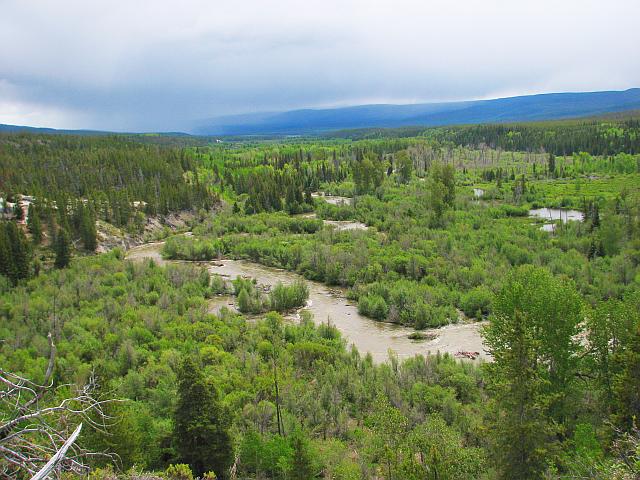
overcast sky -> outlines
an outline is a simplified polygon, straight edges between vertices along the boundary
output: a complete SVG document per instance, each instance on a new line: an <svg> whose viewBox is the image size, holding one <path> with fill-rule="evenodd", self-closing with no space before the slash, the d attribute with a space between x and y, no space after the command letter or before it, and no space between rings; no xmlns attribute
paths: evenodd
<svg viewBox="0 0 640 480"><path fill-rule="evenodd" d="M0 0L0 123L69 128L87 128L126 131L188 130L197 120L226 114L373 103L407 103L484 98L557 91L618 90L640 86L640 0L394 0L390 1L306 0L143 1L139 0Z"/></svg>

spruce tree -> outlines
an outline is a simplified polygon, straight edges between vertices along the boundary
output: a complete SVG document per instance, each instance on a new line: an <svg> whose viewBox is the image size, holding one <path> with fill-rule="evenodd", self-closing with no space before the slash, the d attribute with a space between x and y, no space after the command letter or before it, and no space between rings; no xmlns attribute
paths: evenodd
<svg viewBox="0 0 640 480"><path fill-rule="evenodd" d="M28 212L27 225L32 237L33 243L37 245L41 243L42 239L42 227L40 217L35 204L31 203L29 206Z"/></svg>
<svg viewBox="0 0 640 480"><path fill-rule="evenodd" d="M8 278L14 285L20 280L28 277L30 268L30 251L27 240L22 230L13 222L9 222L5 224L0 224L0 273Z"/></svg>
<svg viewBox="0 0 640 480"><path fill-rule="evenodd" d="M174 417L174 440L179 462L188 464L197 476L212 471L221 479L227 478L233 455L233 450L229 433L230 421L230 415L220 400L217 388L204 378L201 368L193 358L187 357L183 362L178 373L178 397L177 406Z"/></svg>
<svg viewBox="0 0 640 480"><path fill-rule="evenodd" d="M56 268L63 268L67 267L70 261L71 253L71 243L70 238L68 232L64 229L60 229L57 233L54 244L54 251L56 255L54 264Z"/></svg>
<svg viewBox="0 0 640 480"><path fill-rule="evenodd" d="M20 221L24 219L24 213L19 201L16 200L16 202L14 206L14 219Z"/></svg>
<svg viewBox="0 0 640 480"><path fill-rule="evenodd" d="M80 225L80 234L85 250L91 252L95 251L97 244L97 235L95 217L89 208L83 207L81 212Z"/></svg>
<svg viewBox="0 0 640 480"><path fill-rule="evenodd" d="M300 429L294 431L290 441L293 452L293 459L291 467L290 476L291 480L306 480L314 478L316 477L313 466L313 457L309 447L308 439Z"/></svg>

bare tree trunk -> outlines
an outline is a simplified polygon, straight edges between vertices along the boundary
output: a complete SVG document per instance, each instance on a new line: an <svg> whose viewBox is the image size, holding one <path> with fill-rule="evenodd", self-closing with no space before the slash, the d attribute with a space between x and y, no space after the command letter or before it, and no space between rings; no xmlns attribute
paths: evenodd
<svg viewBox="0 0 640 480"><path fill-rule="evenodd" d="M47 463L46 465L33 476L31 480L45 480L48 476L65 457L67 452L77 438L82 428L82 424L81 422L69 438Z"/></svg>

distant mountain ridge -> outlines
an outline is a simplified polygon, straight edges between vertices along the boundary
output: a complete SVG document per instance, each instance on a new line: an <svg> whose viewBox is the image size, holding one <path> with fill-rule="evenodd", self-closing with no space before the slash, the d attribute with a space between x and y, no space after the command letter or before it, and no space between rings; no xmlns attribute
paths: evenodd
<svg viewBox="0 0 640 480"><path fill-rule="evenodd" d="M356 129L378 128L419 127L489 123L539 121L602 116L635 110L640 112L640 87L622 91L612 91L565 93L552 93L483 100L398 105L392 104L376 104L320 109L302 109L280 112L265 112L217 117L202 121L188 129L191 133L175 132L141 133L129 132L116 132L82 129L72 130L0 124L0 134L25 132L51 134L86 135L185 136L191 135L206 136L267 136L327 134L332 132Z"/></svg>
<svg viewBox="0 0 640 480"><path fill-rule="evenodd" d="M33 133L57 135L101 136L115 135L120 136L136 135L143 136L189 136L189 134L181 132L168 132L148 133L126 132L118 132L99 130L75 129L58 129L46 127L37 127L18 125L4 124L0 124L0 133Z"/></svg>
<svg viewBox="0 0 640 480"><path fill-rule="evenodd" d="M640 87L622 91L613 91L539 94L486 100L399 105L387 104L354 106L325 109L304 109L279 112L248 114L219 117L203 121L193 129L193 133L200 135L246 135L323 133L328 131L358 128L416 126L436 126L461 124L551 120L591 116L628 110L640 109Z"/></svg>

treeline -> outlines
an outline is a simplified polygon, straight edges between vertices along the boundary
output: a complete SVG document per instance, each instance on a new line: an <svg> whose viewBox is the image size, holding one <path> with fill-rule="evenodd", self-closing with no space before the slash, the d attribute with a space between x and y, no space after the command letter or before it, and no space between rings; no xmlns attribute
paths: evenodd
<svg viewBox="0 0 640 480"><path fill-rule="evenodd" d="M635 116L623 114L604 118L521 123L504 123L434 127L422 127L416 126L384 129L382 128L358 129L333 132L327 137L360 141L407 141L411 138L424 138L461 146L470 146L477 147L483 145L506 151L543 151L559 155L570 155L575 152L584 151L594 155L614 155L621 152L635 154L640 153L640 120Z"/></svg>
<svg viewBox="0 0 640 480"><path fill-rule="evenodd" d="M439 127L424 131L423 136L443 142L452 142L457 145L470 145L475 146L484 145L508 151L543 151L557 155L568 155L583 151L595 155L614 155L621 152L632 154L640 153L640 119L628 119L626 120L584 120L511 124L488 124L454 127Z"/></svg>
<svg viewBox="0 0 640 480"><path fill-rule="evenodd" d="M331 141L320 143L279 144L275 146L271 144L216 146L196 148L195 153L207 170L208 180L220 190L240 199L237 208L249 213L267 212L284 210L290 213L302 213L312 209L311 193L320 190L323 185L337 185L352 177L359 193L372 193L380 184L384 175L390 173L391 162L386 157L409 146L413 141L391 140L350 143Z"/></svg>
<svg viewBox="0 0 640 480"><path fill-rule="evenodd" d="M155 145L143 145L121 136L79 136L24 134L2 134L0 138L0 212L2 216L0 242L3 262L0 273L15 285L19 280L38 274L43 263L48 263L51 249L55 257L54 266L62 268L68 264L72 251L94 252L98 245L97 221L105 222L132 234L140 234L144 229L148 216L163 215L184 210L209 209L218 202L218 195L200 180L199 163L191 151ZM102 230L111 229L107 224Z"/></svg>
<svg viewBox="0 0 640 480"><path fill-rule="evenodd" d="M197 170L198 162L187 150L140 144L121 137L86 137L31 135L0 135L0 191L9 196L21 194L35 197L43 212L55 209L73 216L79 202L87 204L97 217L117 226L125 226L131 222L138 210L150 215L163 214L186 209L211 208L217 199L200 180Z"/></svg>

